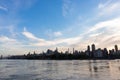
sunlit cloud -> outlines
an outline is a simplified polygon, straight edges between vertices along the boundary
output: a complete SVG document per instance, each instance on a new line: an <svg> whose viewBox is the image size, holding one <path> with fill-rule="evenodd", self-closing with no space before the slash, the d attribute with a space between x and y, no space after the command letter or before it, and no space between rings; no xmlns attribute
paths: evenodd
<svg viewBox="0 0 120 80"><path fill-rule="evenodd" d="M24 32L23 30L22 34L29 39L34 40L41 41L45 41L42 39L40 39L34 36L35 35L31 33L26 30L26 28L24 28Z"/></svg>
<svg viewBox="0 0 120 80"><path fill-rule="evenodd" d="M0 51L2 55L8 55L17 54L21 54L21 51L23 53L27 51L28 50L24 48L24 44L23 44L17 40L16 39L5 36L0 36Z"/></svg>
<svg viewBox="0 0 120 80"><path fill-rule="evenodd" d="M94 27L90 27L92 28L86 33L93 32L94 30L94 32L100 29L105 28L102 30L106 29L115 30L115 31L119 29L119 25L120 19L119 17L117 18L110 20L100 22L94 25Z"/></svg>
<svg viewBox="0 0 120 80"><path fill-rule="evenodd" d="M56 38L63 36L63 35L62 31L54 31L51 29L49 29L45 31L45 35L49 38L52 39L58 37Z"/></svg>
<svg viewBox="0 0 120 80"><path fill-rule="evenodd" d="M54 32L54 36L57 37L62 36L62 34L59 30L58 32Z"/></svg>
<svg viewBox="0 0 120 80"><path fill-rule="evenodd" d="M11 42L16 42L16 40L14 39L9 38L6 36L0 36L0 42L6 42L4 43Z"/></svg>
<svg viewBox="0 0 120 80"><path fill-rule="evenodd" d="M99 16L101 16L106 15L104 16L110 15L119 14L120 12L120 1L118 0L116 1L112 0L108 0L108 1L104 3L100 3L98 6L99 11L100 9Z"/></svg>
<svg viewBox="0 0 120 80"><path fill-rule="evenodd" d="M104 3L99 3L98 7L99 9L104 8L109 5L112 1L113 0L109 0Z"/></svg>

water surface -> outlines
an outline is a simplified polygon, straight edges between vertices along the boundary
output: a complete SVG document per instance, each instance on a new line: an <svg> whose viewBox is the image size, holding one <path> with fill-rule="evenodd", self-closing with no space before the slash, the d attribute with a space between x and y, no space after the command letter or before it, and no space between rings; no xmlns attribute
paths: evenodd
<svg viewBox="0 0 120 80"><path fill-rule="evenodd" d="M58 60L0 60L0 80L120 80L120 60L60 60L62 61Z"/></svg>

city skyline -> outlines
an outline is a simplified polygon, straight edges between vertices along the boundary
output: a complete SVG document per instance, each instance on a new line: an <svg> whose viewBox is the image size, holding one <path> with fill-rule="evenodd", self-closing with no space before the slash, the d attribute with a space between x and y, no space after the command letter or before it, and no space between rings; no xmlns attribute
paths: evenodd
<svg viewBox="0 0 120 80"><path fill-rule="evenodd" d="M77 1L71 0L50 0L52 1L46 0L0 0L0 55L13 55L11 54L19 55L26 54L33 51L39 52L46 51L46 49L50 49L54 50L57 46L58 47L60 51L65 51L69 48L72 52L73 47L77 50L85 50L87 45L89 45L93 43L96 44L96 48L103 48L105 47L111 50L116 43L119 47L120 45L120 37L119 39L120 33L120 1L118 0L91 0L87 1L83 0L75 0Z"/></svg>
<svg viewBox="0 0 120 80"><path fill-rule="evenodd" d="M73 48L73 49L72 53L69 49L64 52L61 51L61 53L57 47L56 48L55 50L47 49L47 50L40 53L36 53L35 51L31 53L32 52L28 52L28 54L20 55L11 55L4 57L2 56L2 54L0 59L5 59L3 58L7 59L28 59L37 60L35 59L40 60L85 60L92 59L90 60L99 59L97 60L103 59L101 60L110 59L120 59L120 50L119 50L117 45L114 45L114 48L110 50L109 50L106 48L100 49L102 48L96 48L96 45L94 44L90 44L92 45L88 45L85 51L77 50Z"/></svg>

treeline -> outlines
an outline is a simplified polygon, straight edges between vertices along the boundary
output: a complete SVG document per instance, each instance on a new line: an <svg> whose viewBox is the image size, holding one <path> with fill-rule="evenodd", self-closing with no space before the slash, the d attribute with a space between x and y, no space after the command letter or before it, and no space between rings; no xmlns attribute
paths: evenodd
<svg viewBox="0 0 120 80"><path fill-rule="evenodd" d="M72 54L66 54L62 53L54 54L54 53L50 55L44 54L31 54L25 55L21 55L17 56L19 55L9 56L8 59L34 59L47 60L66 60L79 59L88 59L89 57L87 55L83 54L74 55Z"/></svg>

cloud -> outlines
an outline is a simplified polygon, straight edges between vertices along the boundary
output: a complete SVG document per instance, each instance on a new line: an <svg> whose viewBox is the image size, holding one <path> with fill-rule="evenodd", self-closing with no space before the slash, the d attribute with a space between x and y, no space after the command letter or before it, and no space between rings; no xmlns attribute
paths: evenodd
<svg viewBox="0 0 120 80"><path fill-rule="evenodd" d="M16 42L16 40L14 39L9 38L6 36L0 36L0 42Z"/></svg>
<svg viewBox="0 0 120 80"><path fill-rule="evenodd" d="M58 32L54 32L54 36L57 37L61 36L62 34L59 30Z"/></svg>
<svg viewBox="0 0 120 80"><path fill-rule="evenodd" d="M22 44L22 42L19 42L17 39L11 38L7 36L4 36L4 35L0 36L0 51L1 53L0 53L1 55L12 55L12 54L21 54L21 51L22 53L26 52L27 50L26 48L24 48L24 44ZM25 49L26 49L26 50Z"/></svg>
<svg viewBox="0 0 120 80"><path fill-rule="evenodd" d="M113 0L108 0L107 2L98 4L98 7L99 9L104 8L109 5L112 1Z"/></svg>
<svg viewBox="0 0 120 80"><path fill-rule="evenodd" d="M52 39L57 37L61 37L63 35L62 31L54 31L51 29L49 29L45 31L45 35L49 37L48 38Z"/></svg>
<svg viewBox="0 0 120 80"><path fill-rule="evenodd" d="M110 29L115 31L119 29L120 29L119 27L120 17L114 19L101 22L98 23L93 26L95 27L91 27L88 31L87 33L94 32L101 29L105 30L106 29Z"/></svg>
<svg viewBox="0 0 120 80"><path fill-rule="evenodd" d="M34 0L9 0L5 1L7 0L2 0L0 3L0 9L6 11L10 10L9 11L9 13L15 13L21 10L30 8L37 0L32 1Z"/></svg>
<svg viewBox="0 0 120 80"><path fill-rule="evenodd" d="M113 0L109 0L105 3L102 3L98 4L99 16L101 16L106 15L104 16L110 15L114 15L118 14L119 16L120 10L120 1L119 0L115 1Z"/></svg>
<svg viewBox="0 0 120 80"><path fill-rule="evenodd" d="M72 7L71 9L72 4L71 0L63 0L63 4L62 9L63 16L64 16L68 15L71 11Z"/></svg>
<svg viewBox="0 0 120 80"><path fill-rule="evenodd" d="M1 6L0 6L0 10L7 11L9 10L5 7Z"/></svg>
<svg viewBox="0 0 120 80"><path fill-rule="evenodd" d="M16 30L17 27L13 25L4 26L0 25L0 33L1 35L5 35L10 37L14 37L18 36L18 32Z"/></svg>
<svg viewBox="0 0 120 80"><path fill-rule="evenodd" d="M24 32L23 30L22 34L29 39L34 40L41 41L45 41L42 39L40 39L34 36L35 35L27 31L27 30L24 26Z"/></svg>
<svg viewBox="0 0 120 80"><path fill-rule="evenodd" d="M103 33L101 32L97 33L93 34L95 33L88 35L91 37L95 37L100 35L101 34Z"/></svg>

